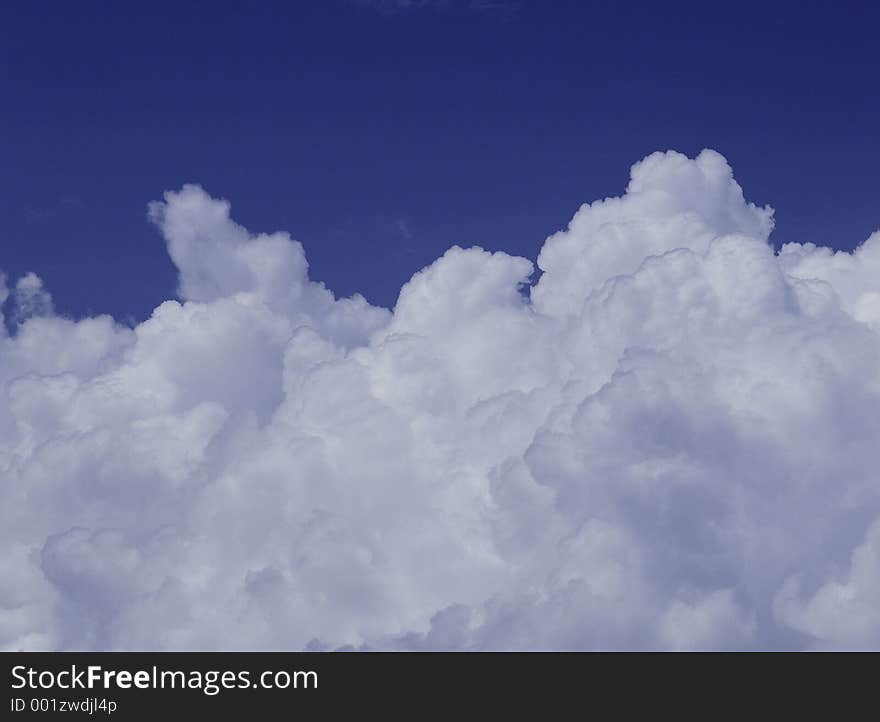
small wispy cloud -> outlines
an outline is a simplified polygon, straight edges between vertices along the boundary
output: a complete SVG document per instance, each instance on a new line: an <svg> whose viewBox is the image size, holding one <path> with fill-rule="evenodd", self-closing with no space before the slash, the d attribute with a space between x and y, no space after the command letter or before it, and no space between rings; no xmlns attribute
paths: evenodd
<svg viewBox="0 0 880 722"><path fill-rule="evenodd" d="M356 6L372 10L386 16L395 16L427 11L468 15L492 16L506 20L514 17L521 11L523 4L522 0L349 0Z"/></svg>
<svg viewBox="0 0 880 722"><path fill-rule="evenodd" d="M401 217L395 220L392 225L393 230L402 238L408 241L413 239L413 234L408 221L406 218Z"/></svg>

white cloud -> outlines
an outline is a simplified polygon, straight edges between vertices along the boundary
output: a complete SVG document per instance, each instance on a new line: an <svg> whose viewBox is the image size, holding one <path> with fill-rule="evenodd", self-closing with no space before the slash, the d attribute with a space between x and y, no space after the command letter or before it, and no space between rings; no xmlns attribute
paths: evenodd
<svg viewBox="0 0 880 722"><path fill-rule="evenodd" d="M168 300L133 330L105 316L74 321L53 314L50 297L32 273L0 293L16 329L0 341L0 648L462 648L523 649L876 647L880 642L880 594L877 579L880 491L874 471L880 423L880 233L851 254L789 244L777 255L768 243L773 211L747 203L724 158L708 150L692 160L676 153L653 154L634 166L626 194L581 207L566 230L548 238L538 259L541 279L527 294L532 262L504 254L454 247L404 286L393 314L360 298L340 299L308 277L304 249L285 233L253 234L231 220L229 204L189 185L149 207L179 273L180 301Z"/></svg>
<svg viewBox="0 0 880 722"><path fill-rule="evenodd" d="M42 280L35 274L31 272L18 279L12 294L12 319L14 323L20 324L32 317L52 315L53 305L51 295L44 289ZM4 299L8 291L4 288Z"/></svg>
<svg viewBox="0 0 880 722"><path fill-rule="evenodd" d="M5 316L3 312L3 309L9 296L9 290L6 281L6 275L0 272L0 337L4 337L7 333Z"/></svg>

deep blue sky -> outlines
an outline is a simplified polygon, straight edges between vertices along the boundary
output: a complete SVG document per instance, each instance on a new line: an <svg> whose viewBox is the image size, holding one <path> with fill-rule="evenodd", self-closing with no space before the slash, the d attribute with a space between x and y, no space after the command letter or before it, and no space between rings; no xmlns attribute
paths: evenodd
<svg viewBox="0 0 880 722"><path fill-rule="evenodd" d="M140 319L174 291L174 274L159 235L146 221L145 205L166 190L194 181L232 202L234 218L255 231L289 230L306 248L313 275L342 296L361 290L371 301L392 305L402 281L454 243L500 249L534 258L545 236L565 225L581 202L622 192L630 164L653 150L673 148L691 154L710 146L727 155L749 199L777 208L776 244L792 240L821 242L849 250L880 225L880 57L876 51L880 11L874 3L726 3L496 2L457 0L434 2L252 2L96 3L9 2L0 13L0 268L14 277L30 269L40 273L64 313L110 312L122 319Z"/></svg>

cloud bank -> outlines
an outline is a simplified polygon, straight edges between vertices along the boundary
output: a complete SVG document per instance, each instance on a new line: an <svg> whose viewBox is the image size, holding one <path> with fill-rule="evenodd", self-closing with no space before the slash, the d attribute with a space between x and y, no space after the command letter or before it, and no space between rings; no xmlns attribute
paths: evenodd
<svg viewBox="0 0 880 722"><path fill-rule="evenodd" d="M372 306L359 296L342 300L308 277L304 248L285 233L254 234L232 221L229 204L189 185L148 207L179 272L179 300L169 300L133 329L104 316L73 321L57 314L37 275L0 283L0 593L0 647L8 649L741 649L880 647L880 485L876 472L880 434L880 232L850 254L798 243L772 249L773 210L748 203L723 156L706 150L693 160L674 152L652 154L634 166L625 194L581 206L565 230L548 237L537 260L540 276L529 259L455 246L403 286L394 312Z"/></svg>

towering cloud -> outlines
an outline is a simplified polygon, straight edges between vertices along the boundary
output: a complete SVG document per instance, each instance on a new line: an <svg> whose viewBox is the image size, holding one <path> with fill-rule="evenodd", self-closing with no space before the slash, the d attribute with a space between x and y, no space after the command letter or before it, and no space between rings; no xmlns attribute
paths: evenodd
<svg viewBox="0 0 880 722"><path fill-rule="evenodd" d="M769 242L773 210L748 203L722 155L706 150L693 160L674 152L653 154L634 166L625 195L582 206L566 230L548 238L538 258L539 280L529 259L455 247L404 285L393 313L357 297L340 299L308 277L304 249L284 233L254 235L230 219L230 204L189 185L149 209L179 272L179 300L169 300L133 329L104 316L75 321L56 315L37 275L0 284L6 326L0 342L0 646L13 649L376 648L415 649L819 648L880 646L880 487L876 475L880 429L880 232L851 254L791 243L776 254Z"/></svg>

